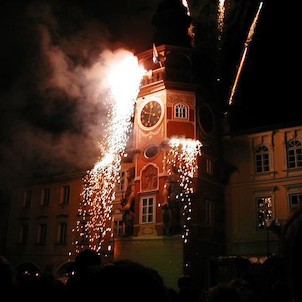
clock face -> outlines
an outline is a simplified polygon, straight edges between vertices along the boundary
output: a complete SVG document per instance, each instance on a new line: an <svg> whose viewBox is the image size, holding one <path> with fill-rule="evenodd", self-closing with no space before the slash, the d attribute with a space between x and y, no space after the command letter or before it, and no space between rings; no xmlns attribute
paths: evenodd
<svg viewBox="0 0 302 302"><path fill-rule="evenodd" d="M160 103L156 101L153 100L145 104L141 111L140 116L141 124L145 127L149 128L152 127L157 124L158 121L160 120L162 112L162 108Z"/></svg>

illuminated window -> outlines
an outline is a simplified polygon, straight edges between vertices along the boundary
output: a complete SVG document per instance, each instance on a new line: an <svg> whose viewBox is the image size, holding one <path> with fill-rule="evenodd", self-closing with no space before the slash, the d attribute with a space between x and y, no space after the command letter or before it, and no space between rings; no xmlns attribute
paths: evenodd
<svg viewBox="0 0 302 302"><path fill-rule="evenodd" d="M41 202L41 206L48 206L50 201L50 188L44 188L42 191Z"/></svg>
<svg viewBox="0 0 302 302"><path fill-rule="evenodd" d="M174 111L174 117L177 118L184 119L188 119L188 107L186 105L182 104L177 104L176 106L175 104Z"/></svg>
<svg viewBox="0 0 302 302"><path fill-rule="evenodd" d="M118 191L125 191L126 189L126 171L120 171L117 179L116 186L115 190Z"/></svg>
<svg viewBox="0 0 302 302"><path fill-rule="evenodd" d="M151 196L146 196L141 198L141 221L142 224L155 222L155 195L149 195Z"/></svg>
<svg viewBox="0 0 302 302"><path fill-rule="evenodd" d="M24 192L23 203L23 207L29 208L30 206L31 208L32 194L32 190L28 190Z"/></svg>
<svg viewBox="0 0 302 302"><path fill-rule="evenodd" d="M22 224L20 227L19 234L19 238L18 243L24 245L28 244L27 243L28 237L28 232L29 226L26 224Z"/></svg>
<svg viewBox="0 0 302 302"><path fill-rule="evenodd" d="M289 204L290 212L292 212L300 208L301 206L302 208L302 194L300 193L296 194L290 194L289 197Z"/></svg>
<svg viewBox="0 0 302 302"><path fill-rule="evenodd" d="M269 149L264 145L259 145L255 150L255 160L256 172L258 173L270 171L270 164L269 159L270 161L269 154Z"/></svg>
<svg viewBox="0 0 302 302"><path fill-rule="evenodd" d="M67 227L67 223L59 223L57 227L57 243L60 244L66 244Z"/></svg>
<svg viewBox="0 0 302 302"><path fill-rule="evenodd" d="M297 168L302 167L302 146L300 141L296 139L292 139L294 140L289 141L287 145L287 152L288 168Z"/></svg>
<svg viewBox="0 0 302 302"><path fill-rule="evenodd" d="M272 198L271 196L268 196L264 197L258 197L256 200L257 223L257 229L261 230L266 228L266 222L267 220L271 220L273 217L273 211Z"/></svg>
<svg viewBox="0 0 302 302"><path fill-rule="evenodd" d="M38 225L37 238L37 244L41 244L42 245L46 244L46 239L47 227L48 226L44 223Z"/></svg>
<svg viewBox="0 0 302 302"><path fill-rule="evenodd" d="M123 220L114 220L113 233L114 237L119 237L123 236L124 231L124 227Z"/></svg>

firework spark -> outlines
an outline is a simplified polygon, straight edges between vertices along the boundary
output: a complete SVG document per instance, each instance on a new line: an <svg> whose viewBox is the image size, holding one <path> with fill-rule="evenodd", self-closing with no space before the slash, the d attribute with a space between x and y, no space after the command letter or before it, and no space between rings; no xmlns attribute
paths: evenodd
<svg viewBox="0 0 302 302"><path fill-rule="evenodd" d="M172 167L168 170L168 174L172 173L172 168L177 167L180 177L180 181L179 185L181 186L182 190L181 194L175 198L180 198L183 205L183 217L184 215L183 235L184 243L188 242L189 233L190 231L191 209L191 194L194 192L192 184L194 174L197 170L198 167L197 162L197 155L201 155L201 148L202 144L198 141L190 139L180 138L171 138L170 142L169 140L170 149L167 155L164 160L169 167Z"/></svg>
<svg viewBox="0 0 302 302"><path fill-rule="evenodd" d="M134 106L142 77L145 72L138 64L137 58L132 54L126 51L113 54L108 52L106 56L112 57L113 62L110 66L110 70L105 83L108 88L109 92L105 103L108 108L108 123L105 127L105 135L103 141L99 143L100 153L100 159L84 178L84 188L82 192L82 200L78 212L80 218L77 222L76 227L73 231L77 233L77 239L74 244L76 245L76 253L88 245L91 250L100 251L103 242L106 235L111 232L111 224L110 226L112 203L115 198L115 192L114 190L120 169L122 157L128 140L129 132L131 129L131 119L134 113Z"/></svg>
<svg viewBox="0 0 302 302"><path fill-rule="evenodd" d="M191 23L188 29L188 33L192 41L191 40L192 45L194 45L195 33L195 29L193 23ZM182 0L182 5L186 8L187 12L187 15L190 16L191 16L190 7L189 9L188 1L186 0Z"/></svg>
<svg viewBox="0 0 302 302"><path fill-rule="evenodd" d="M218 28L218 40L221 40L222 36L222 35L224 24L225 6L224 7L225 0L219 0L218 5L218 18L217 22Z"/></svg>
<svg viewBox="0 0 302 302"><path fill-rule="evenodd" d="M231 105L233 104L233 98L237 88L238 83L241 73L243 67L245 62L248 50L250 43L252 40L255 30L259 17L263 4L263 2L260 2L258 9L252 23L248 33L248 35L244 45L244 49L240 62L235 79L234 83L232 87L231 93L228 104Z"/></svg>

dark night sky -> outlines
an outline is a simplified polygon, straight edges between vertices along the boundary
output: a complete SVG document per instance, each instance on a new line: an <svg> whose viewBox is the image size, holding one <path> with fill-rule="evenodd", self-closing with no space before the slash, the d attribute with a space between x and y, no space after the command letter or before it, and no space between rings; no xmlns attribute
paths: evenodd
<svg viewBox="0 0 302 302"><path fill-rule="evenodd" d="M29 175L46 170L61 172L67 167L85 168L95 162L97 154L96 142L100 139L100 124L107 111L98 101L103 91L95 91L95 78L87 77L87 74L97 69L101 52L106 49L112 50L123 47L136 53L148 49L152 46L152 38L155 30L151 22L153 15L160 0L62 1L35 1L9 0L1 2L0 17L1 27L1 91L0 100L1 112L0 179L5 185L12 181L11 176ZM232 107L226 109L230 111L230 117L234 128L261 125L273 122L281 122L290 117L300 119L298 111L290 108L294 103L293 95L297 89L294 83L293 67L298 68L298 54L295 18L290 16L296 10L275 0L266 0L264 4L246 59ZM207 0L191 0L190 4L192 17L196 30L196 44L204 58L202 67L205 83L212 83L210 88L219 95L220 102L226 105L248 31L260 1L250 0L226 0L225 22L219 51L217 51L217 1ZM220 85L213 85L217 74L221 77Z"/></svg>

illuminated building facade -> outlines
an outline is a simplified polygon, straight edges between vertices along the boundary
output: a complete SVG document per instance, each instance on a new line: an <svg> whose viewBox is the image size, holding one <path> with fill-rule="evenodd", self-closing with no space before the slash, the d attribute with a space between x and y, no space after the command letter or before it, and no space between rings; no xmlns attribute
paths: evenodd
<svg viewBox="0 0 302 302"><path fill-rule="evenodd" d="M177 42L166 39L174 36L168 30L164 40L159 31L155 34L155 47L137 55L139 61L149 72L142 80L139 94L136 101L133 128L122 164L119 180L116 184L111 223L112 235L102 247L103 262L126 258L141 262L158 270L169 287L177 288L177 279L185 273L192 275L195 285L205 287L213 282L210 264L213 258L239 256L248 258L255 262L260 261L272 253L279 253L280 241L277 234L269 230L267 226L277 222L282 225L291 213L302 204L302 126L280 126L267 129L256 129L234 135L228 131L224 117L196 78L195 51L190 46L190 39L178 37ZM25 270L38 271L48 270L60 278L71 269L69 252L75 250L73 229L77 222L85 171L77 174L71 174L31 180L24 186L16 187L13 191L8 227L6 255L16 272ZM171 168L166 160L171 148L169 141L174 137L201 142L201 154L196 156L197 166L190 183L193 189L184 203L190 203L190 211L186 214L189 236L183 232L169 236L165 232L162 209L164 184ZM121 205L128 185L126 175L127 170L134 170L135 193L133 235L125 237L125 226L123 222L123 209ZM183 20L187 27L190 22L187 16ZM162 26L172 25L176 23L170 20ZM155 18L154 23L161 25L160 19ZM154 62L154 51L158 54Z"/></svg>
<svg viewBox="0 0 302 302"><path fill-rule="evenodd" d="M153 73L144 77L136 105L133 128L120 174L120 180L116 185L116 199L113 204L112 215L112 230L113 234L111 250L103 250L104 261L123 258L130 258L154 267L163 275L167 284L176 287L177 278L185 272L194 275L197 284L211 284L209 262L213 257L238 256L248 257L254 261L261 261L271 254L278 254L280 250L280 241L277 233L272 232L267 226L276 222L282 225L294 210L301 206L302 186L302 142L302 127L298 125L280 128L260 129L251 130L234 135L221 126L223 121L213 106L203 96L202 90L191 80L190 73L173 73L173 82L166 70L167 66L151 68L153 51L150 50L139 55L139 60L151 69ZM72 229L78 218L78 208L81 201L82 179L85 173L79 173L29 181L27 185L17 188L13 192L9 223L6 253L16 272L25 268L39 271L50 270L60 277L68 270L70 263L68 253L74 249ZM165 158L169 149L167 141L174 136L202 141L201 154L197 156L198 168L194 175L191 212L190 235L186 244L182 235L166 236L164 232L162 210L164 179L168 176ZM125 172L134 168L136 193L135 204L134 229L133 236L123 237L124 231L121 201L124 196L127 184ZM168 56L183 57L188 65L184 65L185 69L189 70L191 49L161 45L157 51L167 60ZM149 105L158 103L157 114L152 114L153 122L149 125L146 117L143 113Z"/></svg>

